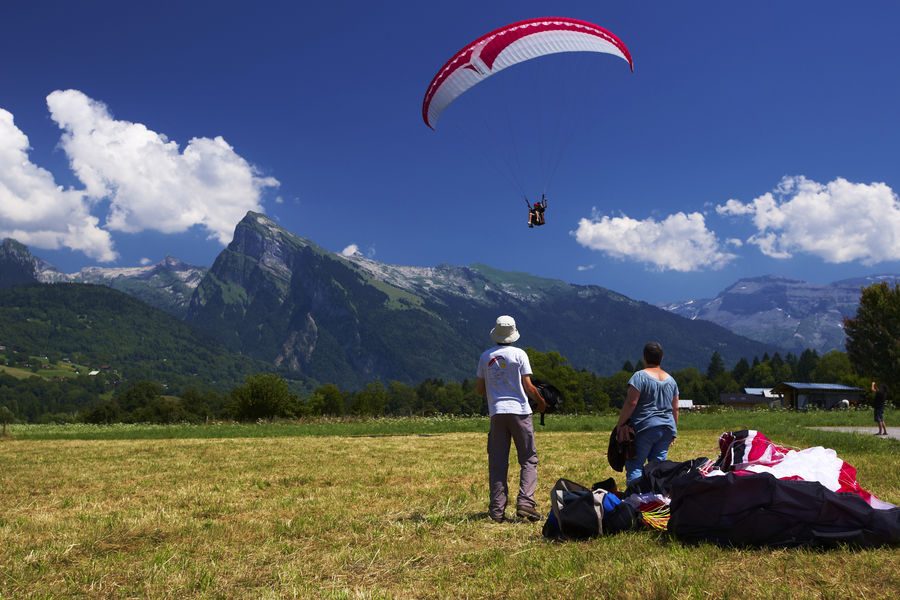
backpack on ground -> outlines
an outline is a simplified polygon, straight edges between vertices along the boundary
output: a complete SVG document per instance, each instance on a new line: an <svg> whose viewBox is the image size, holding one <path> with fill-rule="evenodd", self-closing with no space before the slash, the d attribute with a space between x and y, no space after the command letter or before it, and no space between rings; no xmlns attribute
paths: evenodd
<svg viewBox="0 0 900 600"><path fill-rule="evenodd" d="M602 489L592 490L566 479L559 479L553 487L550 494L551 511L544 525L542 533L545 537L556 540L585 539L603 534L604 498L608 492Z"/></svg>

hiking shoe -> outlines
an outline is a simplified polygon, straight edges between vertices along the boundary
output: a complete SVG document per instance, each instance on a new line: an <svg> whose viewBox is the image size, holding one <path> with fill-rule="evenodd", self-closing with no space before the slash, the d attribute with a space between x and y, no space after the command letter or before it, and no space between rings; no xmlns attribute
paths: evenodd
<svg viewBox="0 0 900 600"><path fill-rule="evenodd" d="M506 520L505 514L498 517L496 517L493 515L489 515L489 517L493 522L498 523L504 523Z"/></svg>
<svg viewBox="0 0 900 600"><path fill-rule="evenodd" d="M532 522L540 521L543 517L536 509L532 507L523 506L517 506L516 513L517 517L525 519Z"/></svg>

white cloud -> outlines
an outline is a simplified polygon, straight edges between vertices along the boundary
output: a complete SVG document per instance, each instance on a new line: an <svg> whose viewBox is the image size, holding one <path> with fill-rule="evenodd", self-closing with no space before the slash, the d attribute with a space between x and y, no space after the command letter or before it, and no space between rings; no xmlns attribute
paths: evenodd
<svg viewBox="0 0 900 600"><path fill-rule="evenodd" d="M595 264L592 264L588 265L580 265L576 267L577 271L581 272L591 270L595 268Z"/></svg>
<svg viewBox="0 0 900 600"><path fill-rule="evenodd" d="M883 261L900 260L900 202L896 193L884 183L856 184L840 177L827 184L821 184L801 176L783 178L774 191L760 196L747 204L732 200L716 207L717 214L729 216L750 216L757 230L747 241L758 246L765 255L775 258L789 258L796 253L812 254L830 263L843 263L857 261L868 266Z"/></svg>
<svg viewBox="0 0 900 600"><path fill-rule="evenodd" d="M735 216L752 214L753 210L751 206L745 205L738 200L734 199L729 199L725 204L716 206L716 212L721 215Z"/></svg>
<svg viewBox="0 0 900 600"><path fill-rule="evenodd" d="M616 217L603 216L599 218L596 214L590 219L582 218L574 234L579 244L591 249L601 251L615 258L639 261L651 264L658 270L670 270L686 272L707 268L718 269L734 259L734 255L723 251L715 234L707 229L703 215L699 213L686 214L679 212L659 221L653 219L637 220L626 216Z"/></svg>
<svg viewBox="0 0 900 600"><path fill-rule="evenodd" d="M350 244L344 248L341 252L341 256L349 257L360 253L359 248L356 244Z"/></svg>
<svg viewBox="0 0 900 600"><path fill-rule="evenodd" d="M281 195L277 195L275 199L276 204L284 204L284 200L282 196Z"/></svg>
<svg viewBox="0 0 900 600"><path fill-rule="evenodd" d="M98 261L109 262L117 258L109 233L99 227L97 218L90 214L91 205L83 192L64 189L56 184L52 174L32 163L28 156L29 144L27 136L15 126L13 115L0 108L0 238L11 237L29 246L46 249L67 248L82 252Z"/></svg>
<svg viewBox="0 0 900 600"><path fill-rule="evenodd" d="M736 248L740 248L744 245L743 241L737 238L730 238L726 240L727 244L732 246Z"/></svg>
<svg viewBox="0 0 900 600"><path fill-rule="evenodd" d="M150 265L153 261L148 258L144 257L139 260L139 264L143 266L145 266Z"/></svg>
<svg viewBox="0 0 900 600"><path fill-rule="evenodd" d="M72 169L85 186L85 192L90 199L110 199L110 211L104 226L109 230L127 232L153 230L165 233L181 233L194 226L203 227L222 244L230 242L235 224L249 211L262 211L260 199L263 189L279 186L278 181L270 177L263 177L222 138L191 138L182 151L177 143L139 123L114 119L103 104L76 90L52 92L46 99L52 118L64 131L60 144L68 156Z"/></svg>

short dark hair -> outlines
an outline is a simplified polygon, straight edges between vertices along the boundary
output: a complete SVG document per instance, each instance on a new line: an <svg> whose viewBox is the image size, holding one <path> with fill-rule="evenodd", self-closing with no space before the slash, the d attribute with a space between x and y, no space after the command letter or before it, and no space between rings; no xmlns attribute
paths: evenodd
<svg viewBox="0 0 900 600"><path fill-rule="evenodd" d="M660 365L663 357L663 350L661 345L659 342L651 341L646 344L643 350L643 360L646 365Z"/></svg>

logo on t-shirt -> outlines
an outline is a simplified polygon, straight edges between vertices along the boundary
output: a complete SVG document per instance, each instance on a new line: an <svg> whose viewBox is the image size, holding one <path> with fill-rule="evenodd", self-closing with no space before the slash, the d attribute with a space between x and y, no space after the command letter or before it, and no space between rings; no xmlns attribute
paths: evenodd
<svg viewBox="0 0 900 600"><path fill-rule="evenodd" d="M506 369L507 365L506 359L501 356L495 356L490 360L488 364L488 368L493 368Z"/></svg>

